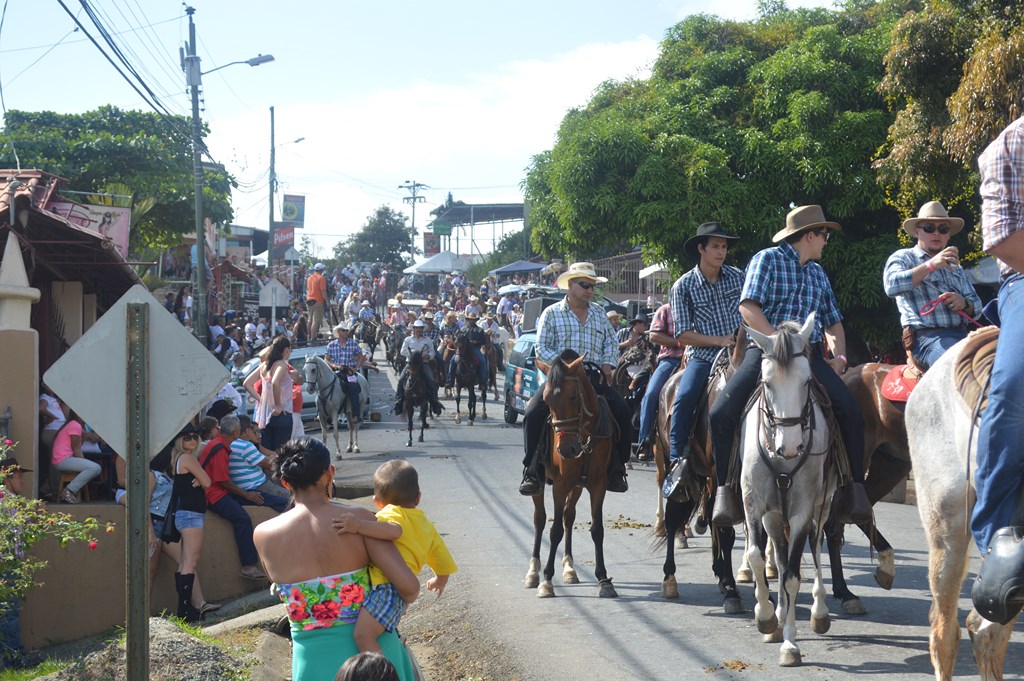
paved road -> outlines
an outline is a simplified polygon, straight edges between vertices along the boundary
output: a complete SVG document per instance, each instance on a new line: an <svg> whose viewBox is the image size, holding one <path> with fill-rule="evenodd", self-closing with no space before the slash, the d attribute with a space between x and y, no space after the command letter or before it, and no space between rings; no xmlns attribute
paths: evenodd
<svg viewBox="0 0 1024 681"><path fill-rule="evenodd" d="M339 485L368 485L374 468L389 457L407 457L420 471L424 509L443 533L460 567L444 597L458 602L483 638L500 642L500 651L530 679L588 678L593 679L843 679L866 675L881 679L932 679L928 650L927 552L916 508L885 503L876 508L879 525L897 548L897 575L893 591L885 592L873 582L874 566L864 538L854 530L844 551L848 582L869 609L865 617L843 617L838 601L828 599L833 621L830 633L816 636L809 628L809 585L801 590L798 616L804 668L783 670L776 666L779 645L762 643L752 621L753 589L741 584L746 615L723 615L720 596L710 568L709 537L697 537L676 554L681 597L671 602L660 597L662 553L652 553L648 534L656 503L653 469L638 468L631 473L629 494L609 496L605 506L606 557L619 599L598 599L593 571L593 547L586 529L590 506L582 507L577 521L576 558L582 584L564 587L555 579L556 599L541 600L523 586L533 536L531 500L517 495L521 455L521 427L503 424L500 407L491 403L490 420L455 426L449 410L427 433L426 442L409 448L394 416L364 429L359 436L363 453L339 463ZM1018 624L1005 665L1007 679L1024 679L1024 636ZM957 668L957 677L978 678L965 630ZM372 380L377 399L389 396L394 378L383 373ZM965 586L961 622L970 604ZM415 607L430 607L428 596ZM738 566L742 543L733 555Z"/></svg>

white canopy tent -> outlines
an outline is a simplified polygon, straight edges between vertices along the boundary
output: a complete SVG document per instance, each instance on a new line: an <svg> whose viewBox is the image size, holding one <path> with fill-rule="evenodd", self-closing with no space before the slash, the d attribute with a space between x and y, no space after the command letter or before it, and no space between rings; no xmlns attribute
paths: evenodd
<svg viewBox="0 0 1024 681"><path fill-rule="evenodd" d="M667 265L663 263L659 263L641 269L638 275L640 279L651 279L657 281L667 281L671 279L671 274Z"/></svg>
<svg viewBox="0 0 1024 681"><path fill-rule="evenodd" d="M463 271L472 264L472 259L463 257L449 251L443 251L423 262L404 269L402 273L409 274L443 274L455 271Z"/></svg>

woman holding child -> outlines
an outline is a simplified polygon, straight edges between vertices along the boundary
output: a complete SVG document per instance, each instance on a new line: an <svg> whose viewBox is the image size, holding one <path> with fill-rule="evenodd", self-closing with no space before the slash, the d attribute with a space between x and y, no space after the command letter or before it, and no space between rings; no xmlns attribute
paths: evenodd
<svg viewBox="0 0 1024 681"><path fill-rule="evenodd" d="M361 520L374 521L374 516L368 510L336 503L331 493L335 472L329 451L320 440L304 437L287 443L280 450L277 467L281 483L292 492L296 507L255 527L254 540L266 572L276 583L291 622L293 646L292 677L294 681L306 681L333 678L344 661L360 652L354 641L354 624L370 589L368 566L371 560L390 580L405 602L411 603L419 594L419 580L406 565L393 543L350 533L336 534L331 522L341 513L351 513ZM402 681L413 681L413 667L405 650L395 632L386 632L377 640L385 655L395 666Z"/></svg>

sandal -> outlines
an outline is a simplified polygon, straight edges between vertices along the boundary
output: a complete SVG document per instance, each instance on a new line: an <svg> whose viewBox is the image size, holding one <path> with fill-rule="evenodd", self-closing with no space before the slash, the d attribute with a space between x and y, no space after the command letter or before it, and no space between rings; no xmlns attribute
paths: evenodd
<svg viewBox="0 0 1024 681"><path fill-rule="evenodd" d="M217 611L223 607L223 603L209 602L204 602L197 608L203 616L208 613Z"/></svg>

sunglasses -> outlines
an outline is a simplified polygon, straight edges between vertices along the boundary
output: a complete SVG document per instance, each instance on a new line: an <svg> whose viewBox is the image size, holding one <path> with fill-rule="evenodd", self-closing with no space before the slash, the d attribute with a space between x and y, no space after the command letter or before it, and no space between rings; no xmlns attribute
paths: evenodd
<svg viewBox="0 0 1024 681"><path fill-rule="evenodd" d="M594 289L595 284L589 282L579 281L574 282L580 287L586 290Z"/></svg>
<svg viewBox="0 0 1024 681"><path fill-rule="evenodd" d="M812 230L816 235L824 237L825 242L828 243L830 235L830 231L827 229L819 229L817 230Z"/></svg>
<svg viewBox="0 0 1024 681"><path fill-rule="evenodd" d="M919 229L927 234L931 234L937 231L941 234L946 236L950 231L950 227L945 224L934 224L928 223L919 225Z"/></svg>
<svg viewBox="0 0 1024 681"><path fill-rule="evenodd" d="M187 433L182 436L182 440L184 441L191 440L197 440L199 439L199 435L194 433Z"/></svg>

